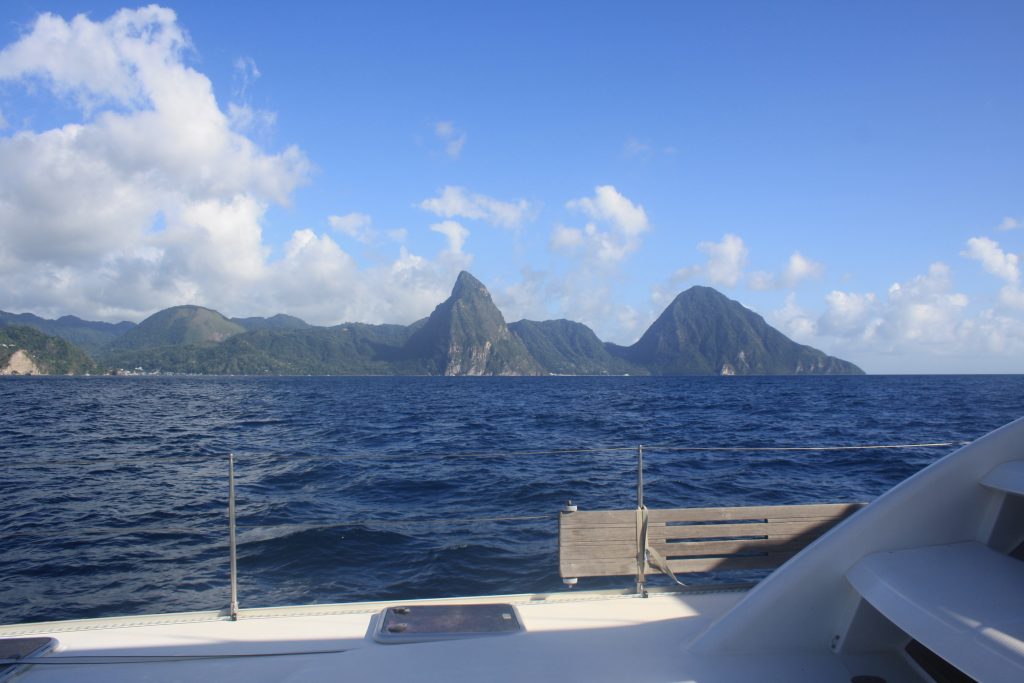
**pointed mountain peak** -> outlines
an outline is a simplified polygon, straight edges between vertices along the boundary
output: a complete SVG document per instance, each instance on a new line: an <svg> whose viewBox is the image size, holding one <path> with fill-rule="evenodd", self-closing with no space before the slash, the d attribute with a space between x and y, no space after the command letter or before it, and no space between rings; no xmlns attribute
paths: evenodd
<svg viewBox="0 0 1024 683"><path fill-rule="evenodd" d="M489 295L489 293L483 284L471 274L467 271L461 271L458 276L452 291L452 298L460 298L469 294L482 292Z"/></svg>
<svg viewBox="0 0 1024 683"><path fill-rule="evenodd" d="M510 332L500 311L494 303L485 286L468 272L461 271L449 298L436 307L425 323L411 335L404 348L408 356L427 359L431 363L436 374L463 375L539 374L540 368L521 340Z"/></svg>

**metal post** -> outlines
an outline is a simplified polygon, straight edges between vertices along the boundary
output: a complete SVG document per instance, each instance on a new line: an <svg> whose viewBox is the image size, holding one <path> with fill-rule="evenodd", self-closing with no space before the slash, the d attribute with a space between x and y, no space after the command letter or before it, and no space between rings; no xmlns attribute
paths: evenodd
<svg viewBox="0 0 1024 683"><path fill-rule="evenodd" d="M637 474L637 508L642 509L644 505L643 474L643 447L641 443L638 447Z"/></svg>
<svg viewBox="0 0 1024 683"><path fill-rule="evenodd" d="M646 546L646 539L643 527L644 495L643 488L643 447L640 443L637 452L637 503L636 526L637 565L636 586L637 594L647 597L645 586Z"/></svg>
<svg viewBox="0 0 1024 683"><path fill-rule="evenodd" d="M234 468L234 458L233 453L229 453L228 459L229 469L229 490L228 507L229 529L230 575L230 594L229 617L232 621L237 621L238 617L237 563L236 540L236 514Z"/></svg>

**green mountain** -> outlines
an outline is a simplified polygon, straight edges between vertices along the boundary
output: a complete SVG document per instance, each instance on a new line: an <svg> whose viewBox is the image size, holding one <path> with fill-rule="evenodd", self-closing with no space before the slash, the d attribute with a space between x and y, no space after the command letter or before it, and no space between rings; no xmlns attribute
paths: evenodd
<svg viewBox="0 0 1024 683"><path fill-rule="evenodd" d="M766 323L761 316L708 287L694 287L680 294L634 345L626 347L602 342L586 325L566 320L536 322L525 320L507 325L484 285L467 272L461 272L449 297L426 318L407 326L348 323L332 327L317 327L291 316L228 319L216 311L196 306L180 306L160 311L138 325L94 323L78 320L41 321L112 334L114 328L125 330L98 351L106 366L167 372L213 374L336 375L370 374L431 375L647 374L670 375L749 374L863 374L856 365L792 341ZM62 352L50 344L52 358L39 356L41 364L54 372L79 371L75 362L57 360Z"/></svg>
<svg viewBox="0 0 1024 683"><path fill-rule="evenodd" d="M115 339L135 327L134 323L129 322L111 323L88 321L69 315L53 320L45 319L30 313L17 314L0 311L0 325L18 325L33 328L51 336L56 336L64 339L90 354L95 354Z"/></svg>
<svg viewBox="0 0 1024 683"><path fill-rule="evenodd" d="M199 306L185 305L170 308L157 312L132 329L111 342L106 349L110 351L128 351L173 346L200 344L206 342L221 342L236 334L244 332L245 328L238 324L229 320L216 311Z"/></svg>
<svg viewBox="0 0 1024 683"><path fill-rule="evenodd" d="M98 372L97 366L83 351L64 339L55 336L47 335L32 327L17 325L0 325L0 375L19 374L82 374Z"/></svg>
<svg viewBox="0 0 1024 683"><path fill-rule="evenodd" d="M524 320L509 324L509 329L522 340L528 351L547 373L569 375L648 374L646 370L623 359L613 356L590 328L581 323L561 319L540 322Z"/></svg>
<svg viewBox="0 0 1024 683"><path fill-rule="evenodd" d="M543 373L543 369L531 355L520 338L512 334L484 285L466 271L462 271L458 277L450 297L439 305L424 323L415 330L405 345L400 357L408 361L422 361L429 374L446 375L535 375Z"/></svg>
<svg viewBox="0 0 1024 683"><path fill-rule="evenodd" d="M762 317L711 288L695 286L677 296L674 300L636 343L628 347L606 344L609 353L628 362L645 367L654 375L721 375L840 374L864 374L860 368L849 362L825 354L817 349L794 342L766 323Z"/></svg>
<svg viewBox="0 0 1024 683"><path fill-rule="evenodd" d="M312 326L299 318L293 316L282 314L278 314L268 318L257 317L237 318L230 318L230 321L239 325L247 331L261 330L266 329L308 329Z"/></svg>
<svg viewBox="0 0 1024 683"><path fill-rule="evenodd" d="M237 334L220 343L208 342L201 344L174 346L138 351L131 356L129 365L167 372L211 374L285 375L357 375L396 374L391 364L379 357L380 347L395 349L379 340L391 338L390 330L372 329L379 327L406 329L401 326L342 325L330 328L312 327L305 329L266 329ZM400 333L399 337L404 340L407 335Z"/></svg>

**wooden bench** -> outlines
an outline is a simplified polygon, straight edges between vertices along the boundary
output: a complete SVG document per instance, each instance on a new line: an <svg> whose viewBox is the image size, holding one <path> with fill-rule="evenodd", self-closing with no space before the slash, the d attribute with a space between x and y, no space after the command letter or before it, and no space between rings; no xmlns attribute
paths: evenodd
<svg viewBox="0 0 1024 683"><path fill-rule="evenodd" d="M647 572L659 572L659 554L673 574L778 567L804 547L863 506L863 502L832 504L643 510L579 511L569 508L561 512L559 527L560 574L566 584L573 585L579 577L591 577L636 575L639 589ZM644 511L647 517L644 537Z"/></svg>

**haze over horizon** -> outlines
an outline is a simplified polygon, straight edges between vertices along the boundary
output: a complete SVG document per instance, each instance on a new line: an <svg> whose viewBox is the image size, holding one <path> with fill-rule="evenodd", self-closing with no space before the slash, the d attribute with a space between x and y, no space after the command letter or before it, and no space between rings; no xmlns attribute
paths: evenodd
<svg viewBox="0 0 1024 683"><path fill-rule="evenodd" d="M459 270L469 270L486 284L507 320L565 318L586 323L603 339L630 345L679 292L697 284L711 286L756 311L792 339L855 362L869 372L1024 372L1024 300L1018 255L1024 247L1022 54L1017 46L1024 6L1008 1L977 6L784 4L646 5L642 11L617 5L420 6L285 6L186 2L126 9L119 3L18 1L0 9L0 310L132 322L175 304L199 304L238 317L289 313L315 324L413 322L446 298Z"/></svg>

